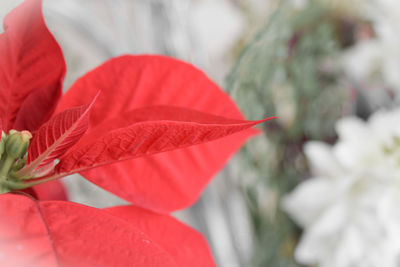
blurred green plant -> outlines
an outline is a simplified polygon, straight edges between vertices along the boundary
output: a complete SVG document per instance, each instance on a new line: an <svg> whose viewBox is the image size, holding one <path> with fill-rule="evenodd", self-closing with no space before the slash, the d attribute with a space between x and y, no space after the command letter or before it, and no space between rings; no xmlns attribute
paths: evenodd
<svg viewBox="0 0 400 267"><path fill-rule="evenodd" d="M255 119L275 115L279 117L276 121L265 125L264 134L250 141L240 154L241 171L243 190L246 197L253 222L255 246L252 266L268 266L279 267L298 266L294 260L293 255L300 231L280 209L280 201L283 196L309 175L308 167L302 149L304 143L308 140L322 140L329 142L335 141L334 125L337 119L351 108L350 91L337 62L339 52L354 43L354 23L348 19L348 14L343 16L338 12L315 2L310 1L308 5L301 9L294 8L290 1L280 1L278 6L269 18L265 26L243 50L238 61L227 78L228 91L238 103L248 119Z"/></svg>

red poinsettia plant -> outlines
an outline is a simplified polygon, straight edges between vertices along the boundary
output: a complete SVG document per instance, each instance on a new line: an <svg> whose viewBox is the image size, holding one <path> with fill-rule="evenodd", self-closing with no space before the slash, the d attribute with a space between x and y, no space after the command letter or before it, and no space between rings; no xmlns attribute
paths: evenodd
<svg viewBox="0 0 400 267"><path fill-rule="evenodd" d="M78 79L63 96L62 86L66 68L61 49L45 24L41 9L41 0L27 0L7 15L4 21L4 33L0 35L0 124L2 132L0 147L0 266L215 266L207 244L201 234L173 218L168 213L188 206L194 202L211 178L246 140L258 131L249 128L263 121L246 121L232 100L200 71L189 64L163 56L138 56L126 55L112 59ZM77 172L88 180L132 203L132 205L115 207L102 210L66 201L63 188L57 179Z"/></svg>

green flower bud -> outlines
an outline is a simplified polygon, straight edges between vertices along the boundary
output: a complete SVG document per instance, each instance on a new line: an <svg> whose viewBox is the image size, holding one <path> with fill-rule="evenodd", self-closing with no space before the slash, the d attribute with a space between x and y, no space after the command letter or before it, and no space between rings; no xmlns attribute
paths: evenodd
<svg viewBox="0 0 400 267"><path fill-rule="evenodd" d="M24 157L28 149L30 140L32 137L31 133L28 131L23 131L19 132L11 130L10 131L5 143L5 150L7 154L7 156L17 159Z"/></svg>
<svg viewBox="0 0 400 267"><path fill-rule="evenodd" d="M5 149L5 144L7 136L6 135L4 132L3 130L1 134L0 147L0 159L3 154Z"/></svg>
<svg viewBox="0 0 400 267"><path fill-rule="evenodd" d="M18 132L19 131L14 130L16 129L11 129L10 131L9 129L8 136L10 136Z"/></svg>
<svg viewBox="0 0 400 267"><path fill-rule="evenodd" d="M13 172L17 172L18 171L24 167L26 163L26 158L22 158L20 159L13 165L12 170Z"/></svg>

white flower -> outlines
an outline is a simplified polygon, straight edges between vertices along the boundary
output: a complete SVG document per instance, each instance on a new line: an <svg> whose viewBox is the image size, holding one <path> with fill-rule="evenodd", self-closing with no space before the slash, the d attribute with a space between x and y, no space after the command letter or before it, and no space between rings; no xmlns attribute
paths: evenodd
<svg viewBox="0 0 400 267"><path fill-rule="evenodd" d="M343 66L346 72L352 77L356 79L360 82L379 83L384 86L388 86L395 90L400 89L400 75L397 74L400 72L400 37L398 33L400 30L400 1L396 0L368 0L358 6L362 11L364 19L372 21L372 26L376 34L376 38L361 41L352 48L343 53L342 60Z"/></svg>
<svg viewBox="0 0 400 267"><path fill-rule="evenodd" d="M289 195L283 200L283 207L305 231L296 249L295 257L298 262L305 264L317 264L321 267L400 267L400 109L393 111L380 111L373 115L367 123L356 118L347 118L339 120L336 128L340 139L333 147L320 142L310 142L305 147L305 152L311 166L313 177L301 184Z"/></svg>

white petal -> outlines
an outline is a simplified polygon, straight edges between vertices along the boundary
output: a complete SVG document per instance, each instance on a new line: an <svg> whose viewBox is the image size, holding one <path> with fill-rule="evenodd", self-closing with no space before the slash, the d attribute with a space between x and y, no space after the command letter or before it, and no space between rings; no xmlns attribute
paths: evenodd
<svg viewBox="0 0 400 267"><path fill-rule="evenodd" d="M381 51L382 43L374 40L369 40L367 41L359 42L358 44L344 53L342 61L345 69L351 76L357 80L366 80L372 74L376 71L377 65L381 63Z"/></svg>
<svg viewBox="0 0 400 267"><path fill-rule="evenodd" d="M400 108L388 111L386 110L381 110L374 113L371 117L369 121L370 126L380 141L386 144L389 142L391 142L394 136L400 136Z"/></svg>
<svg viewBox="0 0 400 267"><path fill-rule="evenodd" d="M330 180L321 178L312 178L307 180L299 185L288 195L282 200L282 208L293 217L298 224L304 227L311 225L331 202L336 194L335 190L336 188Z"/></svg>
<svg viewBox="0 0 400 267"><path fill-rule="evenodd" d="M339 139L342 141L363 142L361 141L368 139L370 130L367 124L362 120L356 117L347 117L339 120L336 124L336 130L339 136Z"/></svg>
<svg viewBox="0 0 400 267"><path fill-rule="evenodd" d="M360 119L353 117L348 117L342 119L337 122L336 127L339 137L340 138L333 148L333 152L340 165L352 171L361 168L367 167L374 163L380 158L380 154L376 155L377 152L381 145L376 141L376 137L373 132L370 126Z"/></svg>
<svg viewBox="0 0 400 267"><path fill-rule="evenodd" d="M337 176L341 174L342 169L332 152L332 147L329 145L322 142L312 141L306 143L304 147L304 151L311 167L313 174L317 176L329 177L333 177Z"/></svg>
<svg viewBox="0 0 400 267"><path fill-rule="evenodd" d="M340 233L345 225L347 214L347 209L344 203L337 203L333 207L327 208L323 215L305 231L297 248L296 247L295 256L296 260L300 263L305 264L321 263L329 259L328 263L332 258L332 254L337 247L337 241L340 237ZM321 265L324 266L332 266L330 265Z"/></svg>

